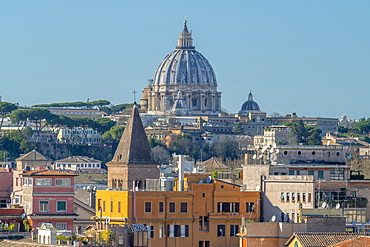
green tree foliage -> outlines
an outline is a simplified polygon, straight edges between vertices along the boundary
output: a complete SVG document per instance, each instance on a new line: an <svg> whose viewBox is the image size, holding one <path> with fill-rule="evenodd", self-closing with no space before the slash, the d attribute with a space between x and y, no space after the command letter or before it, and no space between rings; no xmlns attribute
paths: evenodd
<svg viewBox="0 0 370 247"><path fill-rule="evenodd" d="M341 133L347 133L349 129L349 128L342 126L338 126L338 132Z"/></svg>
<svg viewBox="0 0 370 247"><path fill-rule="evenodd" d="M243 128L242 123L239 122L235 127L233 130L233 132L239 135L242 135L244 132L244 126Z"/></svg>
<svg viewBox="0 0 370 247"><path fill-rule="evenodd" d="M6 115L6 114L10 113L15 110L17 109L17 108L16 104L11 103L7 102L0 102L0 117L1 115L0 129L0 131L3 124L4 119Z"/></svg>
<svg viewBox="0 0 370 247"><path fill-rule="evenodd" d="M95 100L97 101L85 102L80 101L74 102L66 102L60 103L42 104L34 105L31 107L58 107L58 108L62 107L67 108L71 107L76 108L89 108L96 107L99 109L104 106L110 105L110 102L107 100Z"/></svg>
<svg viewBox="0 0 370 247"><path fill-rule="evenodd" d="M162 145L161 141L153 137L151 137L148 139L149 145L152 149L153 148L157 146L162 146Z"/></svg>
<svg viewBox="0 0 370 247"><path fill-rule="evenodd" d="M354 126L354 130L355 130L359 132L361 133L359 134L369 134L370 132L370 119L356 123Z"/></svg>
<svg viewBox="0 0 370 247"><path fill-rule="evenodd" d="M35 149L35 147L33 143L27 141L22 135L21 133L16 131L11 131L13 132L6 133L0 141L0 145L3 149L3 150L8 152L8 156L12 159L16 158L20 156L20 154L28 152L34 149Z"/></svg>
<svg viewBox="0 0 370 247"><path fill-rule="evenodd" d="M304 125L303 121L301 120L291 122L287 123L283 123L282 125L289 126L294 134L298 143L302 143L306 145L321 145L321 138L320 134L322 133L322 130L314 126L308 125Z"/></svg>
<svg viewBox="0 0 370 247"><path fill-rule="evenodd" d="M93 121L96 123L95 126L92 127L98 131L102 134L108 131L114 126L115 126L116 122L111 120L112 119L106 118L99 118Z"/></svg>
<svg viewBox="0 0 370 247"><path fill-rule="evenodd" d="M110 142L114 141L119 142L124 131L125 127L121 126L112 126L109 131L105 132L102 136L103 141L106 142Z"/></svg>
<svg viewBox="0 0 370 247"><path fill-rule="evenodd" d="M174 143L173 151L177 154L189 155L194 158L197 159L198 159L200 152L200 147L199 143L193 140L192 136L188 134L185 134L181 136L178 136L177 140Z"/></svg>
<svg viewBox="0 0 370 247"><path fill-rule="evenodd" d="M18 123L18 124L27 122L33 122L34 124L34 128L37 133L38 138L40 136L40 132L46 125L48 120L52 118L54 116L53 115L49 110L41 108L32 108L30 109L20 110L16 110L12 111L9 115L13 123Z"/></svg>

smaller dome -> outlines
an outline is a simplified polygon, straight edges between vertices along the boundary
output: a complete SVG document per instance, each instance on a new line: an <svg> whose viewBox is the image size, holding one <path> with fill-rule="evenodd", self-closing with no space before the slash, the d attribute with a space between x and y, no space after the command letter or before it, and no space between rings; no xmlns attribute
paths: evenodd
<svg viewBox="0 0 370 247"><path fill-rule="evenodd" d="M183 97L181 93L181 91L179 91L177 97L177 98L174 102L171 109L174 114L177 115L188 115L189 109L188 105L186 101Z"/></svg>
<svg viewBox="0 0 370 247"><path fill-rule="evenodd" d="M260 108L258 104L253 100L253 96L251 92L250 92L248 96L248 100L243 104L240 111L239 110L239 114L241 114L246 115L250 113L248 112L256 111L260 111Z"/></svg>

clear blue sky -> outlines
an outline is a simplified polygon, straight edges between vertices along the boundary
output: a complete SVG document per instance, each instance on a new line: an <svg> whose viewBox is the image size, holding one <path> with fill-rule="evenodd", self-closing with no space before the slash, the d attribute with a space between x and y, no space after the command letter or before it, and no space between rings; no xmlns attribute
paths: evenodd
<svg viewBox="0 0 370 247"><path fill-rule="evenodd" d="M222 106L231 112L237 112L251 90L261 109L269 114L276 112L283 114L295 112L300 116L340 117L343 113L352 118L369 117L370 69L370 1L327 1L250 1L244 0L222 1L200 0L179 1L171 0L126 1L120 0L58 0L0 0L0 91L3 101L16 102L23 106L44 103L106 99L115 104L133 102L133 89L140 92L147 84L147 78L153 78L156 68L164 57L175 48L185 15L193 35L195 47L210 61L216 73L219 89L222 93Z"/></svg>

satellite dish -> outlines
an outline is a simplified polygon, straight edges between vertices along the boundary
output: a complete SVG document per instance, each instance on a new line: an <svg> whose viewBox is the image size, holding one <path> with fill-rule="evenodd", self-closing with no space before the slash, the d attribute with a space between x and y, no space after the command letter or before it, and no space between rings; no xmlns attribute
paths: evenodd
<svg viewBox="0 0 370 247"><path fill-rule="evenodd" d="M274 214L271 219L271 222L275 222L276 220L276 216Z"/></svg>
<svg viewBox="0 0 370 247"><path fill-rule="evenodd" d="M205 181L202 180L200 180L199 183L201 184Z"/></svg>
<svg viewBox="0 0 370 247"><path fill-rule="evenodd" d="M340 203L337 203L335 207L337 209L341 208L340 207Z"/></svg>
<svg viewBox="0 0 370 247"><path fill-rule="evenodd" d="M331 145L330 144L330 139L327 143L327 146Z"/></svg>
<svg viewBox="0 0 370 247"><path fill-rule="evenodd" d="M263 158L263 155L262 154L258 156L259 159Z"/></svg>
<svg viewBox="0 0 370 247"><path fill-rule="evenodd" d="M212 179L211 176L209 176L206 178L206 182L207 184L211 182Z"/></svg>
<svg viewBox="0 0 370 247"><path fill-rule="evenodd" d="M259 191L260 189L260 185L257 185L255 189L257 190L255 191Z"/></svg>
<svg viewBox="0 0 370 247"><path fill-rule="evenodd" d="M325 208L327 205L326 201L325 203L324 201L321 206L323 208Z"/></svg>
<svg viewBox="0 0 370 247"><path fill-rule="evenodd" d="M279 149L276 149L275 152L277 155L279 153Z"/></svg>
<svg viewBox="0 0 370 247"><path fill-rule="evenodd" d="M274 148L273 147L270 149L270 153L273 153L274 152Z"/></svg>
<svg viewBox="0 0 370 247"><path fill-rule="evenodd" d="M258 149L260 148L258 144L255 148Z"/></svg>
<svg viewBox="0 0 370 247"><path fill-rule="evenodd" d="M257 157L257 155L255 154L251 157L255 160Z"/></svg>
<svg viewBox="0 0 370 247"><path fill-rule="evenodd" d="M352 155L350 153L347 158L350 159L352 158Z"/></svg>

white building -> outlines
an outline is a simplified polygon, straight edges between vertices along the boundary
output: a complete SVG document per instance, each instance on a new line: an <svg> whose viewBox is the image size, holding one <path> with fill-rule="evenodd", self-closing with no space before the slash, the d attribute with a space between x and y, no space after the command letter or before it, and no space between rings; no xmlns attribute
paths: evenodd
<svg viewBox="0 0 370 247"><path fill-rule="evenodd" d="M101 134L97 131L90 128L85 129L80 127L77 127L72 129L66 128L60 129L60 130L57 137L60 142L70 143L85 144L100 144L101 140Z"/></svg>
<svg viewBox="0 0 370 247"><path fill-rule="evenodd" d="M102 170L101 165L101 161L97 160L96 159L84 156L73 156L55 161L54 168L54 169L61 170L79 171L86 172L101 172Z"/></svg>

